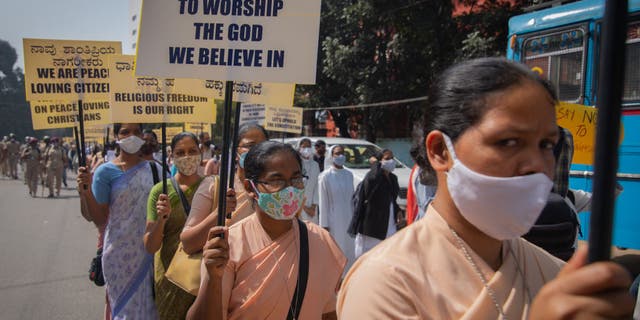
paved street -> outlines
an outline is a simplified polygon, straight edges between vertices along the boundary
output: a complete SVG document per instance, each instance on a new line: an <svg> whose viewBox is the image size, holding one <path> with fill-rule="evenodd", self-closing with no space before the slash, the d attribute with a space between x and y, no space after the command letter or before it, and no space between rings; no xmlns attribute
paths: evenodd
<svg viewBox="0 0 640 320"><path fill-rule="evenodd" d="M26 319L101 319L104 306L104 289L93 285L88 279L88 267L96 249L96 228L80 215L79 202L75 188L75 176L68 176L69 189L63 189L60 198L50 199L40 197L42 193L38 189L38 198L34 199L29 196L27 188L21 180L9 180L0 177L0 278L0 320Z"/></svg>

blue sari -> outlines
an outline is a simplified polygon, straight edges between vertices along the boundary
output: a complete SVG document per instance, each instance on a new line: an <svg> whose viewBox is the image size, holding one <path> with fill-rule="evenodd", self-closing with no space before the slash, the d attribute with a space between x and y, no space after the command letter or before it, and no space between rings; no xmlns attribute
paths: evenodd
<svg viewBox="0 0 640 320"><path fill-rule="evenodd" d="M128 170L120 177L113 181L110 197L109 208L109 216L105 234L102 262L108 297L112 312L113 319L123 320L128 319L157 319L157 313L153 297L153 256L144 249L143 238L146 222L146 207L149 193L154 184L152 172L147 161L143 161L134 167Z"/></svg>

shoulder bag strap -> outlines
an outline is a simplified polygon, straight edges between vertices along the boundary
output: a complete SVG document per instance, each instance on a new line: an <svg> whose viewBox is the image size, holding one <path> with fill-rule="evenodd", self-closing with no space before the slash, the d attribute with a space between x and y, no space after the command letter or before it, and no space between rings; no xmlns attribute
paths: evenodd
<svg viewBox="0 0 640 320"><path fill-rule="evenodd" d="M288 313L287 320L291 320L298 319L300 313L306 290L309 270L309 255L308 232L305 223L298 219L296 219L299 225L300 239L299 271L297 283Z"/></svg>
<svg viewBox="0 0 640 320"><path fill-rule="evenodd" d="M149 162L150 167L152 172L153 177L153 181L154 185L156 184L160 181L157 168L153 162Z"/></svg>
<svg viewBox="0 0 640 320"><path fill-rule="evenodd" d="M170 179L172 184L182 203L185 213L186 216L188 216L191 208L184 194L180 188L177 182L173 176L172 175Z"/></svg>

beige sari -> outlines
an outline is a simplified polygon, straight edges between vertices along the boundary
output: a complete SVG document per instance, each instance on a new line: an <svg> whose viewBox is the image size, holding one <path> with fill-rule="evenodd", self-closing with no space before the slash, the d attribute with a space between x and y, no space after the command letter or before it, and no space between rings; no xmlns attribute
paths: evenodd
<svg viewBox="0 0 640 320"><path fill-rule="evenodd" d="M266 319L281 320L286 318L295 289L298 275L299 254L299 228L297 222L292 220L292 229L273 241L260 225L258 217L254 214L229 228L230 258L223 277L223 287L222 291L223 307L226 319ZM346 259L328 232L313 223L306 223L309 237L309 273L306 291L300 313L299 319L320 319L322 314L331 312L335 310L336 295L339 282ZM205 282L208 276L203 265L202 270L202 278Z"/></svg>
<svg viewBox="0 0 640 320"><path fill-rule="evenodd" d="M430 205L425 217L381 244L358 260L346 277L339 295L337 308L339 319L500 319L499 311L476 270L466 257L445 221ZM544 284L556 276L563 262L523 239L516 239L503 242L503 264L496 272L464 243L473 261L484 275L501 309L508 319L526 319L533 298Z"/></svg>

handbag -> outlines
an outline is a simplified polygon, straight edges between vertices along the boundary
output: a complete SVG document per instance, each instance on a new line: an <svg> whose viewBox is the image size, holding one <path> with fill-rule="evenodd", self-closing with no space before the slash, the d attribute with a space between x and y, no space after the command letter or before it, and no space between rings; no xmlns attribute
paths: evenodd
<svg viewBox="0 0 640 320"><path fill-rule="evenodd" d="M102 270L102 248L99 248L96 254L96 257L93 258L90 265L89 274L89 279L96 285L100 287L104 286L105 282Z"/></svg>
<svg viewBox="0 0 640 320"><path fill-rule="evenodd" d="M174 284L185 291L195 296L197 295L200 285L200 272L202 257L202 251L192 254L187 254L184 250L182 243L180 242L177 249L165 274L165 277ZM172 182L173 186L180 198L186 213L188 215L190 207L184 195L172 176ZM217 207L218 203L218 193L215 189L213 197L213 208ZM216 189L219 187L219 176L213 176Z"/></svg>

